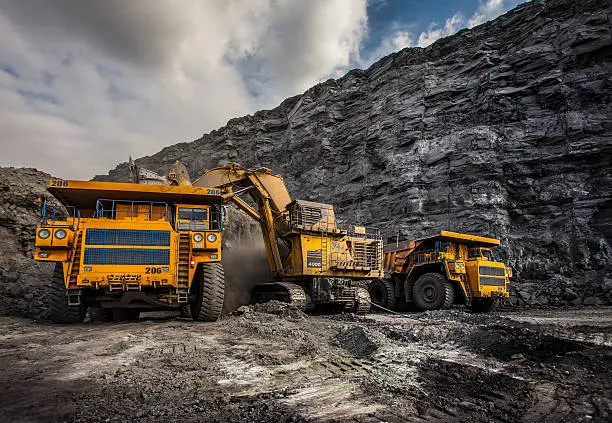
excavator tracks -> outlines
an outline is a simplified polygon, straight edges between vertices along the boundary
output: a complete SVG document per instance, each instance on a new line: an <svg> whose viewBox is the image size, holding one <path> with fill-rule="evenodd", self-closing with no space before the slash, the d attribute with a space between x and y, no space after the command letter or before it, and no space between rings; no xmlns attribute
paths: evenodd
<svg viewBox="0 0 612 423"><path fill-rule="evenodd" d="M368 290L364 288L360 287L356 287L355 298L356 296L355 303L353 310L355 314L359 315L363 315L367 314L370 310L371 306L371 299Z"/></svg>
<svg viewBox="0 0 612 423"><path fill-rule="evenodd" d="M303 288L297 284L289 282L273 282L259 285L255 288L253 297L256 302L266 302L272 300L276 300L288 303L305 312L309 303L305 292Z"/></svg>
<svg viewBox="0 0 612 423"><path fill-rule="evenodd" d="M307 299L306 294L303 288L298 285L294 283L286 282L280 282L275 284L282 287L287 291L288 303L304 311L306 310L308 303Z"/></svg>

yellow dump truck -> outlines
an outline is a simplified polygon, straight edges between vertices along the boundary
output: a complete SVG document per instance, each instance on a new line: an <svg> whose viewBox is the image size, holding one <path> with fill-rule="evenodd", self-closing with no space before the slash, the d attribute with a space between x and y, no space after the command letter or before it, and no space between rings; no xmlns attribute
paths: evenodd
<svg viewBox="0 0 612 423"><path fill-rule="evenodd" d="M351 311L361 315L370 311L370 298L367 290L356 283L383 277L382 266L383 253L382 240L378 230L354 225L340 225L336 219L332 205L302 200L292 200L282 178L266 168L248 169L232 162L225 166L207 171L195 182L193 186L212 186L220 189L223 196L261 224L269 264L275 280L257 285L252 294L254 302L263 302L274 299L290 303L304 310L318 309Z"/></svg>
<svg viewBox="0 0 612 423"><path fill-rule="evenodd" d="M53 205L44 203L42 213L42 221L36 232L34 259L41 261L55 262L55 270L50 282L49 307L51 318L55 322L74 323L83 321L88 308L93 319L108 320L135 319L142 310L180 310L184 315L200 321L215 321L221 313L224 297L224 274L221 262L221 241L223 222L223 198L218 188L185 186L143 185L127 183L51 180L48 190L59 202Z"/></svg>
<svg viewBox="0 0 612 423"><path fill-rule="evenodd" d="M500 245L500 240L496 239L447 231L442 231L437 235L421 239L386 243L384 250L384 264L385 278L372 281L368 287L373 303L387 309L396 310L407 304L413 304L418 310L431 310L449 308L453 303L464 304L476 312L485 312L494 309L501 298L508 297L508 285L513 270L497 259L493 248Z"/></svg>

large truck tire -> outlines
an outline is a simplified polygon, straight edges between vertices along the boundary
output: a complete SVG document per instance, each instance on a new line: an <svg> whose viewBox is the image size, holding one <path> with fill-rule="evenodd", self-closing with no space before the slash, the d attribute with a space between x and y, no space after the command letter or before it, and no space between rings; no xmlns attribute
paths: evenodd
<svg viewBox="0 0 612 423"><path fill-rule="evenodd" d="M392 311L397 311L398 305L397 299L395 296L395 289L393 281L388 279L373 279L367 288L373 304Z"/></svg>
<svg viewBox="0 0 612 423"><path fill-rule="evenodd" d="M57 261L48 291L48 300L50 316L51 320L55 323L82 323L86 315L86 308L82 302L80 305L68 305L68 299L64 282L63 268L61 263Z"/></svg>
<svg viewBox="0 0 612 423"><path fill-rule="evenodd" d="M217 320L221 313L224 300L225 286L224 271L221 263L217 262L213 263L205 263L200 265L200 269L196 274L194 284L192 284L192 288L195 294L195 300L191 305L191 317L196 321L212 322Z"/></svg>
<svg viewBox="0 0 612 423"><path fill-rule="evenodd" d="M473 298L470 306L470 310L475 313L485 313L495 311L499 304L499 299L495 298Z"/></svg>
<svg viewBox="0 0 612 423"><path fill-rule="evenodd" d="M418 309L422 311L442 309L450 307L454 299L454 289L452 285L442 274L436 273L426 273L417 279L413 286L413 299Z"/></svg>

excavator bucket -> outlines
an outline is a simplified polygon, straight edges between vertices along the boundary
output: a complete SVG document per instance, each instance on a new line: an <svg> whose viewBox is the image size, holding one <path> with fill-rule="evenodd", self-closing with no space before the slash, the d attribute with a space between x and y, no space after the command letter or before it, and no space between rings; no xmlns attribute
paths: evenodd
<svg viewBox="0 0 612 423"><path fill-rule="evenodd" d="M174 163L173 167L168 174L168 179L171 185L184 186L192 186L190 179L188 171L186 167L178 160Z"/></svg>

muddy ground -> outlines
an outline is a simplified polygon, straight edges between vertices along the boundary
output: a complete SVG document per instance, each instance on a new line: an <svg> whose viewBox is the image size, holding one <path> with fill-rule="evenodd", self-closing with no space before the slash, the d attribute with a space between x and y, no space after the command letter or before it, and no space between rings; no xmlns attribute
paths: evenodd
<svg viewBox="0 0 612 423"><path fill-rule="evenodd" d="M194 323L171 316L145 316L136 322L62 326L16 318L0 318L0 421L5 422L201 422L407 422L438 421L491 422L611 421L612 413L612 308L590 308L566 310L517 310L479 316L458 310L400 315L374 314L362 318L353 315L307 316L282 304L242 308L243 314L228 316L213 324Z"/></svg>

